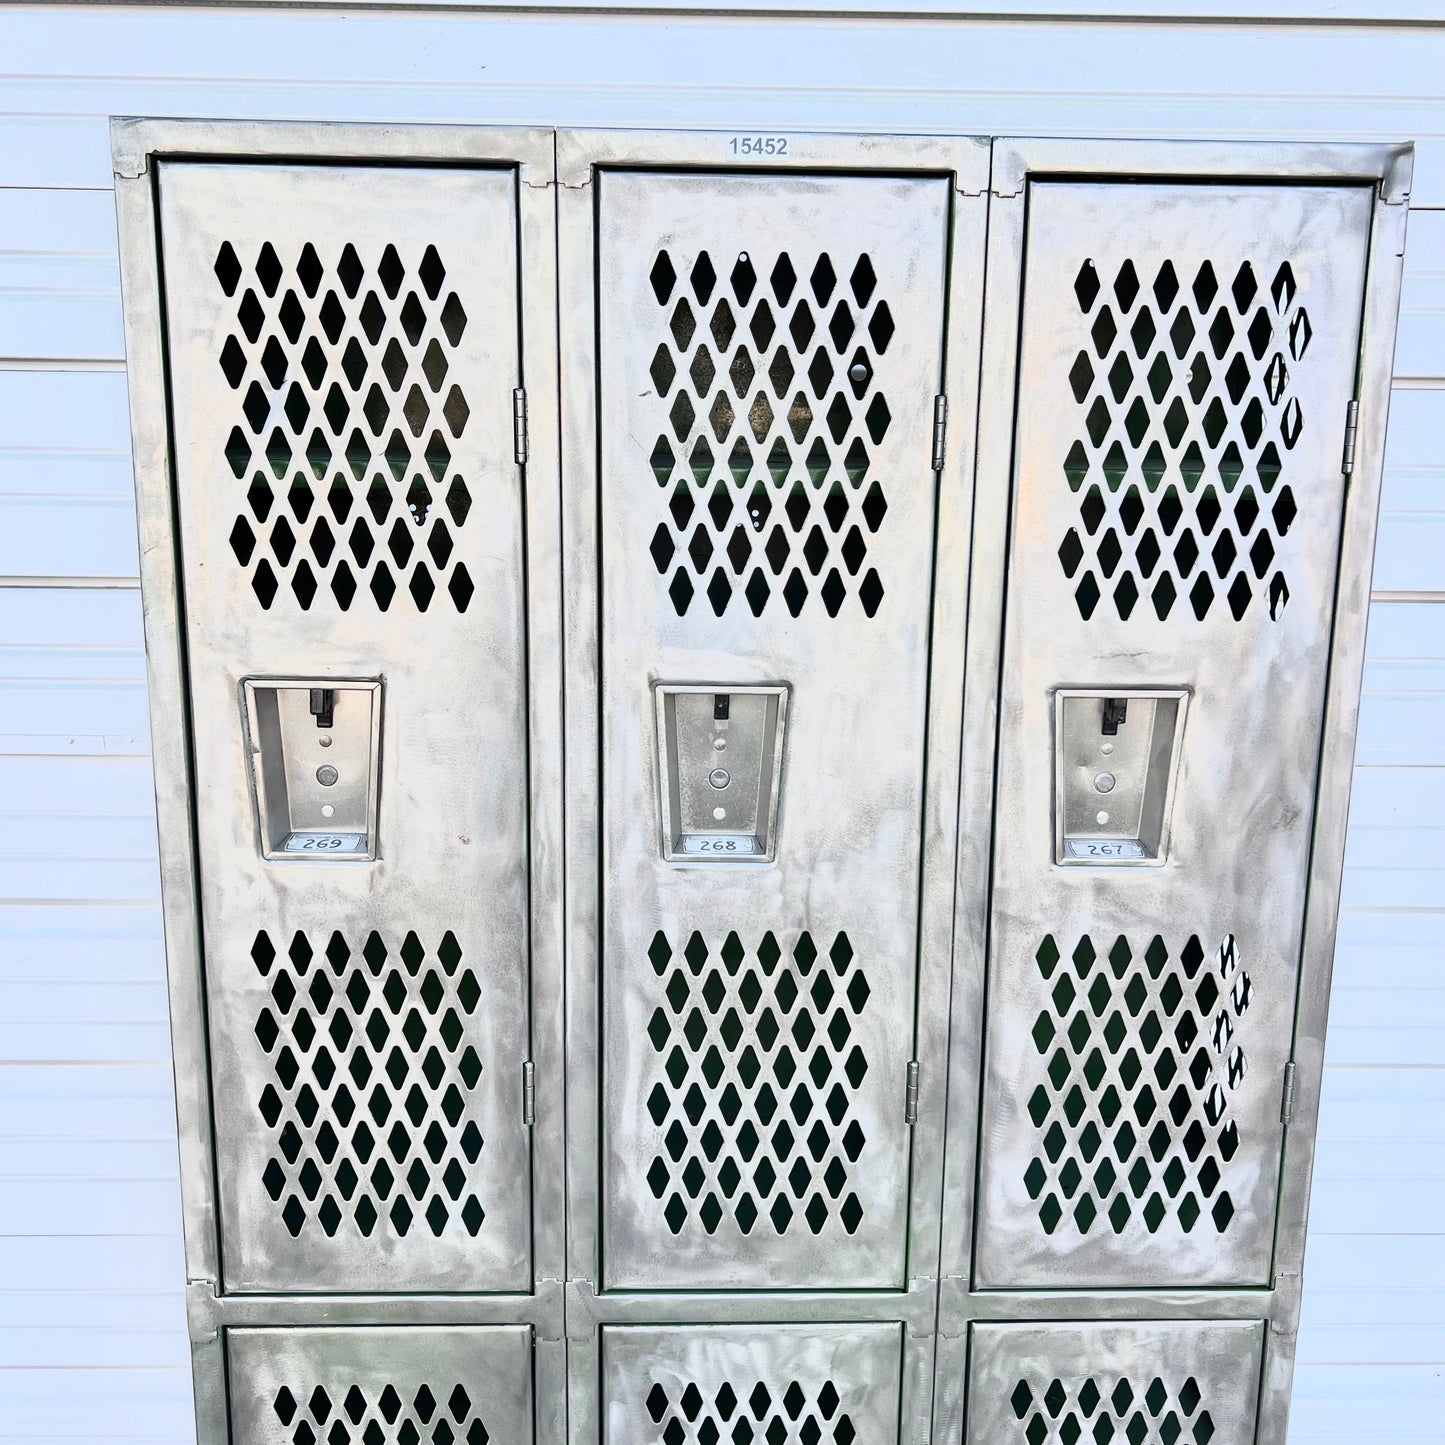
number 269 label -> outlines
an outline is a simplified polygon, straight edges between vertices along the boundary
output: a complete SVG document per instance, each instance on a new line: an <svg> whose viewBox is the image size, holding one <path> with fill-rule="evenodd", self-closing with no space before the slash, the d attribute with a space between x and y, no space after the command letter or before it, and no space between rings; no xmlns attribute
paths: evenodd
<svg viewBox="0 0 1445 1445"><path fill-rule="evenodd" d="M357 834L344 834L298 833L291 833L285 840L282 851L288 854L313 854L357 853L365 851L365 836Z"/></svg>

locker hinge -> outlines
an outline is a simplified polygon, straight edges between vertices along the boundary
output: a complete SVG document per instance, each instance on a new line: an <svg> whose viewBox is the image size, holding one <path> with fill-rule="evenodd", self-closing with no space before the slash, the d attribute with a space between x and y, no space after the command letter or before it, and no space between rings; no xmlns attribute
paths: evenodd
<svg viewBox="0 0 1445 1445"><path fill-rule="evenodd" d="M935 399L934 406L933 433L932 468L935 472L943 470L945 448L948 405L946 396L940 394Z"/></svg>
<svg viewBox="0 0 1445 1445"><path fill-rule="evenodd" d="M1342 472L1346 477L1353 473L1355 459L1359 403L1353 399L1348 402L1347 407L1342 462Z"/></svg>
<svg viewBox="0 0 1445 1445"><path fill-rule="evenodd" d="M915 1060L908 1063L906 1071L904 1122L908 1125L916 1124L918 1116L919 1078L919 1063Z"/></svg>
<svg viewBox="0 0 1445 1445"><path fill-rule="evenodd" d="M1293 1119L1296 1100L1296 1065L1293 1060L1285 1064L1280 1119L1282 1124L1289 1125Z"/></svg>
<svg viewBox="0 0 1445 1445"><path fill-rule="evenodd" d="M533 1061L527 1060L522 1063L522 1108L524 1125L530 1127L535 1124L535 1081Z"/></svg>
<svg viewBox="0 0 1445 1445"><path fill-rule="evenodd" d="M528 427L526 391L524 387L516 387L513 394L514 446L515 462L521 466L528 461Z"/></svg>

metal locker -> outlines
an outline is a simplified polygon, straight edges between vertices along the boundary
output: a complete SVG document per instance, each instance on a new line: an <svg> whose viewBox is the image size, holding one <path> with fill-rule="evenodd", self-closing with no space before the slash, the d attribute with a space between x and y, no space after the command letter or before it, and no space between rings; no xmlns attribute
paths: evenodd
<svg viewBox="0 0 1445 1445"><path fill-rule="evenodd" d="M744 1326L608 1327L603 1334L603 1445L706 1445L727 1439L736 1445L765 1440L770 1445L888 1445L897 1440L901 1373L901 1328L888 1323L757 1327Z"/></svg>
<svg viewBox="0 0 1445 1445"><path fill-rule="evenodd" d="M603 174L598 196L603 923L603 1282L610 1287L899 1287L903 1279L910 1147L902 1100L912 1048L934 518L933 419L941 383L949 192L944 180L622 173ZM754 776L765 745L780 774L764 801L776 861L760 856L764 825L734 774ZM693 781L701 792L678 854L658 800ZM786 705L765 741L761 689L773 688ZM698 722L664 726L675 683ZM731 818L746 807L747 829L734 840Z"/></svg>
<svg viewBox="0 0 1445 1445"><path fill-rule="evenodd" d="M980 1324L971 1331L970 1398L966 1436L967 1445L1049 1445L1126 1440L1132 1445L1250 1445L1254 1438L1257 1391L1263 1345L1263 1325L1250 1320L1203 1324L1179 1322L1109 1323Z"/></svg>
<svg viewBox="0 0 1445 1445"><path fill-rule="evenodd" d="M416 1445L423 1440L439 1445L532 1445L531 1333L523 1326L395 1329L324 1328L232 1330L227 1339L234 1445Z"/></svg>
<svg viewBox="0 0 1445 1445"><path fill-rule="evenodd" d="M124 119L112 127L123 271L178 1117L197 1437L204 1442L525 1441L562 1435L561 882L543 863L559 850L562 811L552 134Z"/></svg>
<svg viewBox="0 0 1445 1445"><path fill-rule="evenodd" d="M507 1441L818 1442L1252 1442L1284 1438L1409 166L1408 150L486 131L137 122L115 125L199 1438L248 1445Z"/></svg>
<svg viewBox="0 0 1445 1445"><path fill-rule="evenodd" d="M1031 189L1020 345L1015 498L1005 619L976 1278L982 1287L1265 1284L1272 1254L1285 1075L1291 1044L1345 483L1340 458L1355 382L1373 194L1363 187L1038 183Z"/></svg>

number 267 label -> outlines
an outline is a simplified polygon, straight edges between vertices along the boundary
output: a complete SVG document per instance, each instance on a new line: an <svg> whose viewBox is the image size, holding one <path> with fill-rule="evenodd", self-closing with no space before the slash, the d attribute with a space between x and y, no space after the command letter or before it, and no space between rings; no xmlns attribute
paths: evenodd
<svg viewBox="0 0 1445 1445"><path fill-rule="evenodd" d="M1144 848L1135 840L1083 840L1071 838L1066 840L1066 855L1072 859L1124 859L1137 860L1145 857Z"/></svg>

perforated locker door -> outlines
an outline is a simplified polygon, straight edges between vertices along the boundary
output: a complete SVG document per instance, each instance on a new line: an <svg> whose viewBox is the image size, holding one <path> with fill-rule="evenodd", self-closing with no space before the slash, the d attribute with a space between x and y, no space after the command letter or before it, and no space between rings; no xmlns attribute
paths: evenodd
<svg viewBox="0 0 1445 1445"><path fill-rule="evenodd" d="M1037 184L1030 197L1002 694L977 1273L983 1286L1263 1284L1268 1278L1280 1151L1283 1073L1289 1053L1344 488L1341 463L1347 404L1353 393L1371 198L1364 188ZM1055 690L1184 689L1185 713L1165 856L1142 864L1055 865ZM1096 766L1111 766L1101 722Z"/></svg>
<svg viewBox="0 0 1445 1445"><path fill-rule="evenodd" d="M775 1445L889 1445L898 1438L903 1330L896 1324L851 1325L612 1327L603 1329L604 1445L703 1445L724 1440L743 1445L756 1440Z"/></svg>
<svg viewBox="0 0 1445 1445"><path fill-rule="evenodd" d="M531 1330L522 1326L405 1329L343 1328L240 1329L227 1332L232 1445L417 1445L532 1445Z"/></svg>
<svg viewBox="0 0 1445 1445"><path fill-rule="evenodd" d="M1104 1445L1115 1439L1136 1445L1248 1445L1253 1442L1264 1328L1258 1321L1233 1321L1203 1324L1165 1322L977 1325L971 1331L967 1440L970 1445Z"/></svg>
<svg viewBox="0 0 1445 1445"><path fill-rule="evenodd" d="M225 1284L236 1290L520 1289L529 1281L529 1158L521 1104L521 1065L528 1052L525 716L520 474L512 459L512 389L518 384L517 237L510 171L165 165L160 184L164 265ZM261 861L241 705L245 678L378 679L382 682L379 855L374 863Z"/></svg>
<svg viewBox="0 0 1445 1445"><path fill-rule="evenodd" d="M935 480L931 467L931 414L940 379L948 191L944 181L604 173L599 219L603 792L603 1278L610 1287L901 1286L904 1266L909 1147L902 1102L913 1031L920 826ZM790 688L774 865L677 864L661 861L654 683L782 684Z"/></svg>

